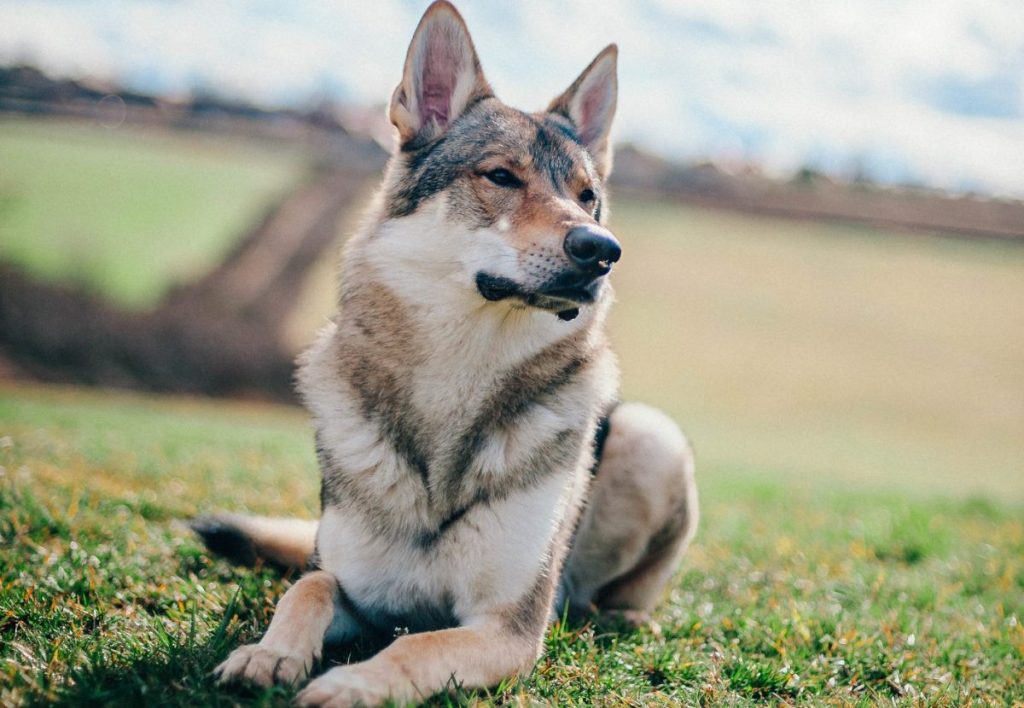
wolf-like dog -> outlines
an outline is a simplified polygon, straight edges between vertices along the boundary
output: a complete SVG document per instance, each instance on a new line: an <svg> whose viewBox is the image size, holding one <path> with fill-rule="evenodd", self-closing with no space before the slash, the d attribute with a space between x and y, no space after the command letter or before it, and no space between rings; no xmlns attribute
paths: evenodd
<svg viewBox="0 0 1024 708"><path fill-rule="evenodd" d="M682 433L663 413L639 404L617 402L618 370L603 329L613 294L607 278L622 249L607 228L608 198L604 184L612 165L609 132L617 99L616 45L605 48L566 91L541 112L525 113L499 102L485 78L465 23L449 2L431 4L415 32L388 112L400 140L365 224L345 247L338 313L300 360L298 388L314 419L322 481L320 522L224 515L202 518L193 525L213 549L249 561L259 558L308 571L286 592L262 641L236 650L215 670L221 680L266 684L301 682L320 657L324 643L348 640L362 633L401 635L369 660L331 669L308 684L297 698L299 704L341 706L416 702L453 686L488 687L529 672L540 655L547 623L559 612L617 611L632 622L645 622L695 531L698 512L692 453Z"/></svg>

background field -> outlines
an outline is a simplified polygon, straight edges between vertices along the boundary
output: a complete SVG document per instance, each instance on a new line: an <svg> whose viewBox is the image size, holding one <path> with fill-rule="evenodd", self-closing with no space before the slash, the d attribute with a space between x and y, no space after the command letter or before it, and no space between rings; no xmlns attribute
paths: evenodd
<svg viewBox="0 0 1024 708"><path fill-rule="evenodd" d="M948 704L978 699L1002 703L1024 700L1018 678L1024 670L1024 260L1021 246L754 217L633 198L614 202L613 225L626 250L614 276L619 299L610 328L623 365L624 395L661 405L682 423L696 444L704 517L694 546L658 619L662 632L617 633L602 623L551 630L548 654L528 680L499 689L497 697L525 696L562 703L803 701L922 700ZM207 674L231 646L259 635L284 584L274 573L234 569L206 556L177 520L213 508L315 516L318 484L311 433L298 409L254 403L161 398L0 381L0 704L38 701L199 704L284 703L290 692L220 691ZM0 254L52 279L86 282L122 303L140 307L155 302L169 283L215 264L240 230L303 173L304 157L236 141L226 145L134 132L60 131L18 123L0 123ZM293 342L305 341L331 308L334 270L329 262L313 270L301 294L302 313L286 325Z"/></svg>
<svg viewBox="0 0 1024 708"><path fill-rule="evenodd" d="M623 364L625 394L665 406L690 432L708 468L846 490L880 489L916 495L977 493L1024 502L1024 247L906 234L862 228L751 217L696 208L627 201L616 205L612 219L626 253L614 277L619 299L611 329Z"/></svg>
<svg viewBox="0 0 1024 708"><path fill-rule="evenodd" d="M23 265L32 274L50 281L79 283L123 305L140 306L153 305L169 286L195 278L217 263L241 233L279 196L297 181L303 170L303 157L294 151L227 137L134 128L103 129L95 125L60 121L33 121L2 118L0 128L0 258Z"/></svg>

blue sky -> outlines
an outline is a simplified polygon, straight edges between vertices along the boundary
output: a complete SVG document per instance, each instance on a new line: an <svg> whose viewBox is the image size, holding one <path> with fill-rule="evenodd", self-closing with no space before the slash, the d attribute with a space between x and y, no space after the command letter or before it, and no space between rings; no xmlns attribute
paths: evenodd
<svg viewBox="0 0 1024 708"><path fill-rule="evenodd" d="M884 182L916 182L942 188L1024 196L1024 0L537 0L460 2L488 75L501 98L522 108L537 109L565 87L607 42L620 43L620 104L615 135L677 158L759 162L769 171L784 175L805 163L844 175L859 169ZM94 75L114 79L144 90L179 93L203 86L271 105L302 103L321 93L366 104L383 103L398 79L405 48L427 0L291 0L287 2L212 0L5 0L0 6L0 62L29 61L62 76Z"/></svg>

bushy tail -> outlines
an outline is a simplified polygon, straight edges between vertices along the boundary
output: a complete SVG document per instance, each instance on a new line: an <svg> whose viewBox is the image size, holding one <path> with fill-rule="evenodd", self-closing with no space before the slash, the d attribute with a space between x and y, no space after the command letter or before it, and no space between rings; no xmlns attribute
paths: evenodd
<svg viewBox="0 0 1024 708"><path fill-rule="evenodd" d="M304 569L313 552L318 521L289 518L276 518L224 513L197 517L189 521L189 527L200 536L210 551L223 556L236 563L251 566L261 560L280 567Z"/></svg>

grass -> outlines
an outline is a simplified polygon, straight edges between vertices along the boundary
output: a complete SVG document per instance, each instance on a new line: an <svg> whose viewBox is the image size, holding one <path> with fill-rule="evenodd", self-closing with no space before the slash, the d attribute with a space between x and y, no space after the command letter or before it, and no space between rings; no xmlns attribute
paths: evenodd
<svg viewBox="0 0 1024 708"><path fill-rule="evenodd" d="M754 701L861 703L888 701L950 705L980 701L1007 704L1024 700L1020 678L1024 666L1024 505L1006 500L835 489L828 479L798 486L770 475L751 485L742 469L703 467L701 478L704 515L698 538L656 618L661 631L628 632L604 622L575 626L556 624L548 633L546 654L530 677L501 686L484 698L572 705L742 704ZM289 690L219 689L208 674L233 646L258 637L288 581L269 571L239 570L208 556L176 519L215 507L309 516L315 512L317 478L310 431L300 411L258 404L208 402L4 384L0 400L0 704L58 702L66 704L285 705ZM472 702L478 695L458 691L455 702ZM330 658L346 660L346 649Z"/></svg>
<svg viewBox="0 0 1024 708"><path fill-rule="evenodd" d="M304 161L297 152L217 137L130 128L109 129L83 123L3 119L0 127L0 259L12 261L38 277L83 285L124 305L142 307L154 304L170 285L190 280L217 263L231 246L235 238L261 216L269 200L289 189L301 176Z"/></svg>

